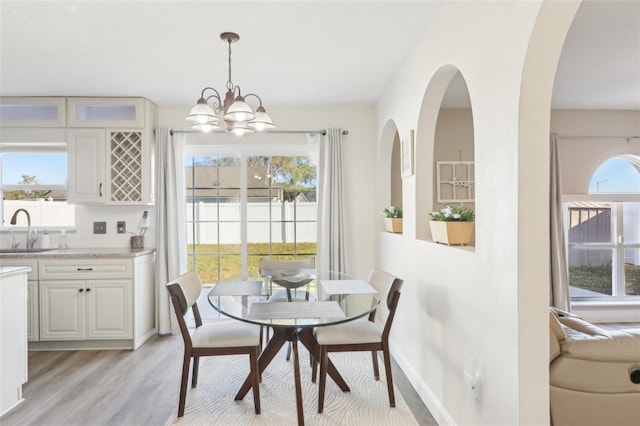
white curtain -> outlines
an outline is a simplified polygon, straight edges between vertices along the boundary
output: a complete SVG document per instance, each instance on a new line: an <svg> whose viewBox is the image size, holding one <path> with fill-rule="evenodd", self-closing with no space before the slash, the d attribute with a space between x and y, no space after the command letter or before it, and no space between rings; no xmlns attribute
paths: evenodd
<svg viewBox="0 0 640 426"><path fill-rule="evenodd" d="M551 275L550 280L551 285L550 294L550 306L566 311L570 311L570 296L568 280L568 267L564 228L563 221L563 211L560 168L558 150L558 139L557 134L553 133L550 139L550 212L550 260L551 266L550 271Z"/></svg>
<svg viewBox="0 0 640 426"><path fill-rule="evenodd" d="M342 133L341 129L328 129L326 134L319 143L318 196L318 225L317 248L317 264L319 269L342 272L346 272L344 218L344 208L342 174L342 162L341 155Z"/></svg>
<svg viewBox="0 0 640 426"><path fill-rule="evenodd" d="M181 248L186 246L186 238L184 202L185 196L183 153L185 142L185 134L179 134L171 135L169 129L161 128L156 132L156 165L157 175L156 226L157 232L156 255L157 301L157 324L159 334L168 334L178 329L171 312L170 301L166 286L169 281L186 271L186 255Z"/></svg>

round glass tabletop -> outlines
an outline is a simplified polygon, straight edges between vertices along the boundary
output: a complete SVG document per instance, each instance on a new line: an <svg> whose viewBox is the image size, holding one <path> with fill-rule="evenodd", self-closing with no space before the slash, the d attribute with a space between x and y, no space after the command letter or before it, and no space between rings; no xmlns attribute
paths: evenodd
<svg viewBox="0 0 640 426"><path fill-rule="evenodd" d="M273 270L261 281L219 282L213 287L208 296L209 302L213 308L229 317L254 324L273 327L302 328L331 325L349 321L365 316L375 310L380 301L380 294L365 280L352 278L344 274L331 271L301 269L282 271Z"/></svg>

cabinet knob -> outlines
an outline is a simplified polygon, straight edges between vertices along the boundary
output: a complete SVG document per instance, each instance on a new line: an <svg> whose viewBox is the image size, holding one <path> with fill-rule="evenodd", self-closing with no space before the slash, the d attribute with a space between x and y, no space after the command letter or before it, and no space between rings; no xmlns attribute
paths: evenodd
<svg viewBox="0 0 640 426"><path fill-rule="evenodd" d="M87 287L86 292L90 292L91 290L92 289L88 288Z"/></svg>
<svg viewBox="0 0 640 426"><path fill-rule="evenodd" d="M85 290L81 288L77 291L79 291L81 293Z"/></svg>

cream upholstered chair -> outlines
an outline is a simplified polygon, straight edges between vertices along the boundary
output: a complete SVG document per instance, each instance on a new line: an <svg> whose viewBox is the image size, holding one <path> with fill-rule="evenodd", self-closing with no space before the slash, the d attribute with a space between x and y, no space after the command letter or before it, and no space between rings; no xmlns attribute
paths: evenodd
<svg viewBox="0 0 640 426"><path fill-rule="evenodd" d="M200 295L202 286L198 274L194 271L189 271L168 283L167 287L175 310L184 344L184 353L178 410L178 417L183 417L185 408L186 391L191 360L193 357L192 388L197 385L199 362L199 357L206 356L248 354L250 363L250 374L252 381L255 413L260 415L259 376L258 357L260 350L260 327L234 320L203 324L196 301ZM184 317L191 307L197 328L191 331L187 327Z"/></svg>
<svg viewBox="0 0 640 426"><path fill-rule="evenodd" d="M395 403L388 338L399 299L403 280L381 270L373 269L370 273L368 281L380 294L382 299L377 309L370 314L368 319L357 320L331 326L315 328L316 339L320 347L320 375L318 395L318 412L323 413L324 400L328 362L328 352L371 351L375 380L379 380L379 371L377 353L380 349L383 353L390 407L395 407ZM314 362L313 377L315 381L316 366ZM378 324L376 319L381 320Z"/></svg>
<svg viewBox="0 0 640 426"><path fill-rule="evenodd" d="M636 426L640 424L640 329L631 329L615 331L605 330L590 323L575 315L550 307L550 373L549 371L551 421L554 426L578 425L583 426L597 425Z"/></svg>

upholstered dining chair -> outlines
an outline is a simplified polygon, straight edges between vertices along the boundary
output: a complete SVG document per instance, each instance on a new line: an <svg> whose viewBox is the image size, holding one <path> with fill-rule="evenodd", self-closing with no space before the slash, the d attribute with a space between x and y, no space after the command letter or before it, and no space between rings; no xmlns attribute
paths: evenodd
<svg viewBox="0 0 640 426"><path fill-rule="evenodd" d="M187 385L191 360L193 358L192 387L196 387L197 383L199 366L199 358L203 356L232 355L244 354L249 355L255 413L260 415L259 376L258 357L260 350L260 327L234 320L203 324L198 307L196 302L201 293L202 283L196 271L189 271L174 279L166 285L174 307L184 344L184 353L178 410L178 418L184 415ZM184 317L190 308L195 320L196 328L190 331Z"/></svg>
<svg viewBox="0 0 640 426"><path fill-rule="evenodd" d="M266 281L271 290L273 282L285 284L285 289L278 290L269 297L269 303L280 302L301 302L309 300L309 292L305 290L300 298L298 289L313 281L313 278L304 273L298 273L302 270L307 269L315 269L316 265L316 257L310 257L305 259L299 259L285 260L261 258L259 264L260 270L260 274ZM287 347L287 362L291 357L291 342ZM287 272L289 277L292 280L287 287ZM276 272L281 276L273 277ZM269 338L269 332L267 329L267 341Z"/></svg>
<svg viewBox="0 0 640 426"><path fill-rule="evenodd" d="M369 273L368 282L381 294L381 302L377 309L370 314L368 318L325 327L316 327L315 332L316 339L320 347L320 371L318 395L318 413L323 413L329 352L371 351L375 381L379 379L379 372L377 351L383 351L390 407L395 407L395 398L393 386L390 355L388 339L399 299L403 280L379 269L374 269ZM316 374L316 365L314 362L312 375L314 382ZM382 320L380 324L375 319Z"/></svg>

